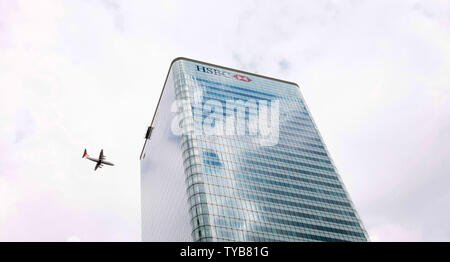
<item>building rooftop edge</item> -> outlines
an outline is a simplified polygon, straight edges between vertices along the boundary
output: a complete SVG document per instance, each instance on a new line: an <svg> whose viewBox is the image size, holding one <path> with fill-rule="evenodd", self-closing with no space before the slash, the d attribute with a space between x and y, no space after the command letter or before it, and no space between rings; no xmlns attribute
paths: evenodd
<svg viewBox="0 0 450 262"><path fill-rule="evenodd" d="M211 66L217 67L228 70L246 74L271 80L278 81L285 83L294 85L298 87L299 89L299 85L297 83L285 80L270 77L254 73L233 68L223 66L206 62L198 60L188 58L184 57L175 57L177 58L173 59L170 65L169 71L172 66L176 61L183 60L199 63Z"/></svg>

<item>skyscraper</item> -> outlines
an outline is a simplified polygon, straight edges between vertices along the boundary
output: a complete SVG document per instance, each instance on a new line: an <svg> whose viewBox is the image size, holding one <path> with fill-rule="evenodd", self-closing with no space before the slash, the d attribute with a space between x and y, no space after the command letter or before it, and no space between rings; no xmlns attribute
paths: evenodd
<svg viewBox="0 0 450 262"><path fill-rule="evenodd" d="M185 58L177 58L172 63L151 125L147 131L145 144L140 157L141 165L142 241L368 241L368 236L339 176L297 85L293 83Z"/></svg>

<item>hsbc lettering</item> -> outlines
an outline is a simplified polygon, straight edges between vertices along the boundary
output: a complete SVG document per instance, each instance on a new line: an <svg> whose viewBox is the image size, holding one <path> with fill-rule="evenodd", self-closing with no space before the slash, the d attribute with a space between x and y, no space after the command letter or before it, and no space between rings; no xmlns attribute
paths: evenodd
<svg viewBox="0 0 450 262"><path fill-rule="evenodd" d="M227 78L231 78L232 76L229 72L223 71L216 69L203 66L196 65L197 71L201 71L205 73L213 74L219 76L225 77Z"/></svg>
<svg viewBox="0 0 450 262"><path fill-rule="evenodd" d="M224 77L227 78L234 78L237 80L243 81L245 82L249 82L252 80L248 77L243 75L238 74L232 75L231 73L213 68L211 68L203 66L196 65L197 71L201 71L205 73L211 74Z"/></svg>

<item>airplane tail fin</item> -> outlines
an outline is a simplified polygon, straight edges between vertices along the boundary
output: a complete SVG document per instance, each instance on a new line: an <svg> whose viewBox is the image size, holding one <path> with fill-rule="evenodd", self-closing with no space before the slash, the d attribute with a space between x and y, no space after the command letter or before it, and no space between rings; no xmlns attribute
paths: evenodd
<svg viewBox="0 0 450 262"><path fill-rule="evenodd" d="M88 156L87 151L85 148L84 153L82 157L83 158L87 156Z"/></svg>

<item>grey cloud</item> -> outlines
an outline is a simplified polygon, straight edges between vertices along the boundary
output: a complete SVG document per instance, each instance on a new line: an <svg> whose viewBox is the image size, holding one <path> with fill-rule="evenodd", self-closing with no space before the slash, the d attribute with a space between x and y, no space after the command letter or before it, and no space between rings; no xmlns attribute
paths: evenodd
<svg viewBox="0 0 450 262"><path fill-rule="evenodd" d="M30 113L30 111L25 109L26 110L21 110L17 112L16 117L16 122L15 139L15 143L19 143L25 139L28 136L32 135L34 132L34 126L35 124L33 119Z"/></svg>
<svg viewBox="0 0 450 262"><path fill-rule="evenodd" d="M287 60L283 58L283 59L280 60L279 63L280 70L285 71L290 69L290 64Z"/></svg>
<svg viewBox="0 0 450 262"><path fill-rule="evenodd" d="M106 9L110 12L113 17L114 21L114 24L117 29L122 32L125 31L124 20L121 8L117 1L111 0L104 0L101 2Z"/></svg>

